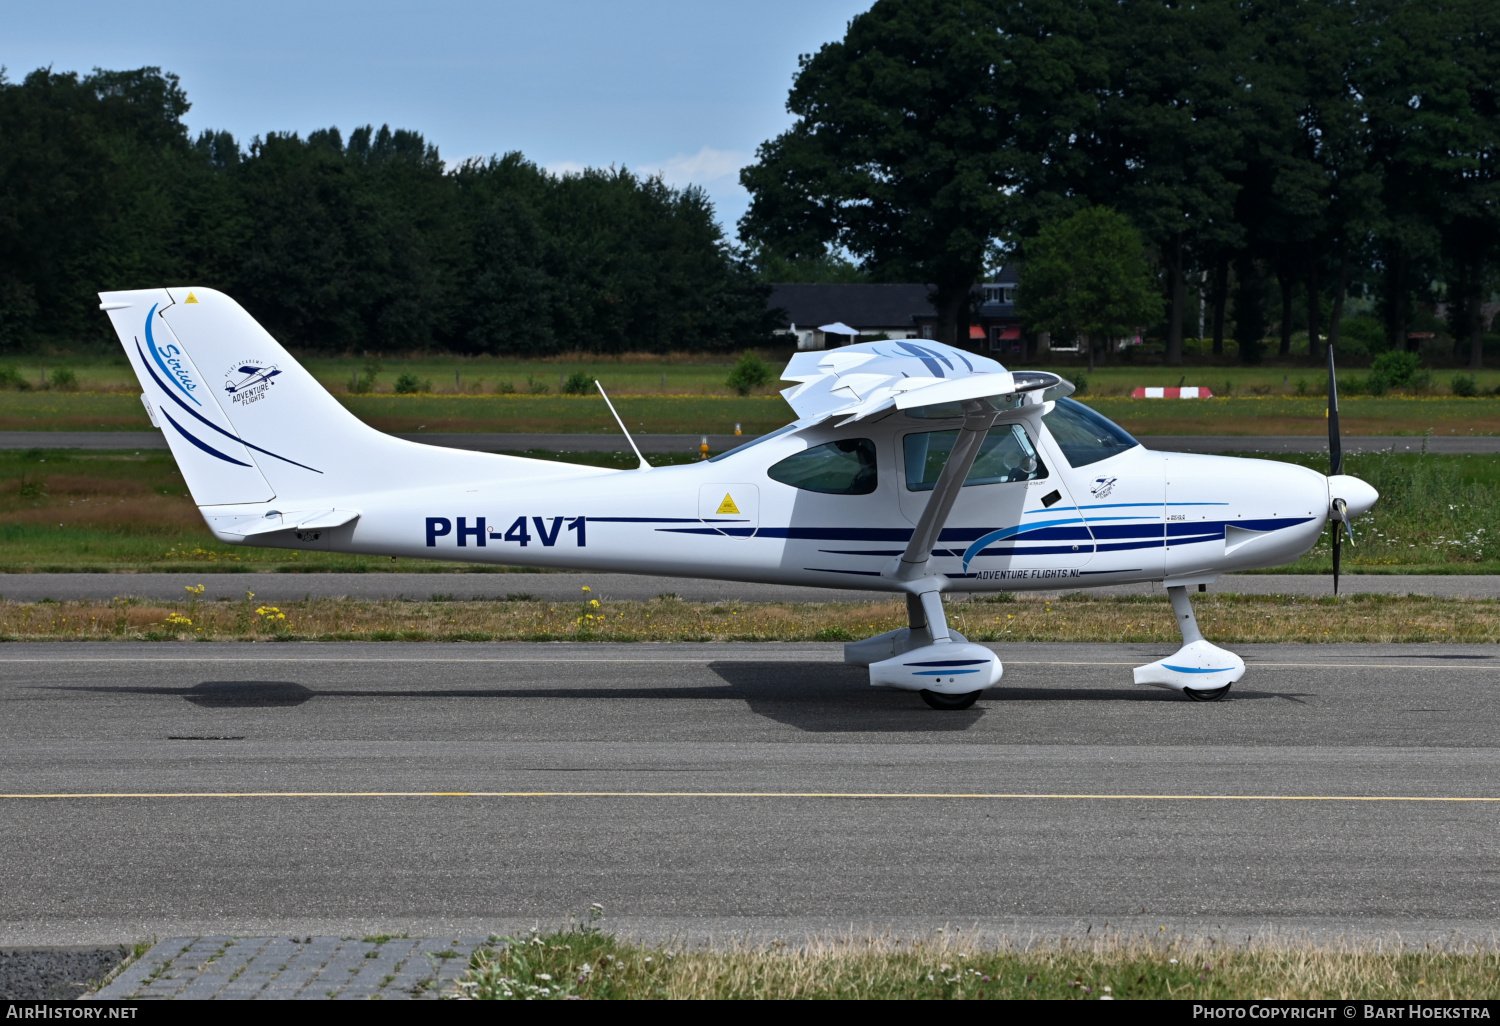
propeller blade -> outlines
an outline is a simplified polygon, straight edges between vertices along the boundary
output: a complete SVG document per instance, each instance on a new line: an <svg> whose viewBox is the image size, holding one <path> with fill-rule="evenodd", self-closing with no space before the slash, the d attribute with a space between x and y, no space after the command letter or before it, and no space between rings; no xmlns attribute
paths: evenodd
<svg viewBox="0 0 1500 1026"><path fill-rule="evenodd" d="M1329 345L1327 349L1328 391L1328 407L1327 412L1330 464L1330 477L1343 474L1343 462L1339 422L1339 415L1333 346Z"/></svg>
<svg viewBox="0 0 1500 1026"><path fill-rule="evenodd" d="M1342 536L1338 530L1338 526L1334 525L1332 540L1332 559L1333 589L1334 597L1337 598L1339 593L1339 583L1341 548Z"/></svg>

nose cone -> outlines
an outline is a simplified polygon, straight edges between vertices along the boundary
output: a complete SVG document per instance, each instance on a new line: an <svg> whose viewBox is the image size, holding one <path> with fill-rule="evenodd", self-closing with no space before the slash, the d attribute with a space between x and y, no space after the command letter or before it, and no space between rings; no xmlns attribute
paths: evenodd
<svg viewBox="0 0 1500 1026"><path fill-rule="evenodd" d="M1328 477L1330 508L1334 499L1343 499L1347 505L1347 510L1350 517L1356 517L1368 512L1379 498L1378 492L1366 482L1351 476L1340 475Z"/></svg>

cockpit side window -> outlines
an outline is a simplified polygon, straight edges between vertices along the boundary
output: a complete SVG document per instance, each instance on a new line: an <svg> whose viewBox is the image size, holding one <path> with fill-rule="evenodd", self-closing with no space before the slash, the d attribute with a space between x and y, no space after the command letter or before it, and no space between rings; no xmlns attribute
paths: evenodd
<svg viewBox="0 0 1500 1026"><path fill-rule="evenodd" d="M1117 425L1087 406L1068 398L1056 399L1055 408L1042 419L1071 466L1078 468L1098 462L1138 446L1139 442Z"/></svg>
<svg viewBox="0 0 1500 1026"><path fill-rule="evenodd" d="M1034 480L1048 477L1048 473L1023 429L1015 424L992 428L981 444L981 450L964 482L964 487ZM926 491L934 488L958 436L957 430L907 434L903 440L906 486L909 491Z"/></svg>
<svg viewBox="0 0 1500 1026"><path fill-rule="evenodd" d="M829 494L860 495L874 492L878 484L875 443L869 439L855 438L838 440L813 447L784 459L767 469L768 476L774 480L800 489Z"/></svg>

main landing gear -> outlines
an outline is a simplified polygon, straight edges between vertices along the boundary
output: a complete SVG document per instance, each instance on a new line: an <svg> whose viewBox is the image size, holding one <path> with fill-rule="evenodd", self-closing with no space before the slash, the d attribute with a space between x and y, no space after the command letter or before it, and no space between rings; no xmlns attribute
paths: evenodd
<svg viewBox="0 0 1500 1026"><path fill-rule="evenodd" d="M973 706L985 688L999 682L1003 672L1000 660L988 648L968 642L962 635L948 628L938 591L907 595L909 626L845 645L845 663L869 667L871 685L917 691L928 706L938 710L962 710Z"/></svg>
<svg viewBox="0 0 1500 1026"><path fill-rule="evenodd" d="M1170 657L1133 670L1135 683L1159 685L1181 691L1190 699L1205 702L1218 701L1226 696L1234 683L1245 673L1245 664L1239 656L1206 642L1198 628L1186 586L1170 586L1168 593L1184 642L1183 647Z"/></svg>

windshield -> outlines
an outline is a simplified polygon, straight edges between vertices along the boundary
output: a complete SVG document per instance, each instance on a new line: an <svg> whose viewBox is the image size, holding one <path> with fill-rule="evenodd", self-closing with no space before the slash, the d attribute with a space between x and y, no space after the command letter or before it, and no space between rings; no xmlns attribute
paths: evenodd
<svg viewBox="0 0 1500 1026"><path fill-rule="evenodd" d="M1120 427L1087 406L1068 398L1056 399L1055 408L1042 419L1071 466L1078 468L1098 462L1133 448L1140 444Z"/></svg>
<svg viewBox="0 0 1500 1026"><path fill-rule="evenodd" d="M798 426L796 421L774 431L760 436L719 454L709 458L708 462L717 462L761 443L792 431Z"/></svg>

